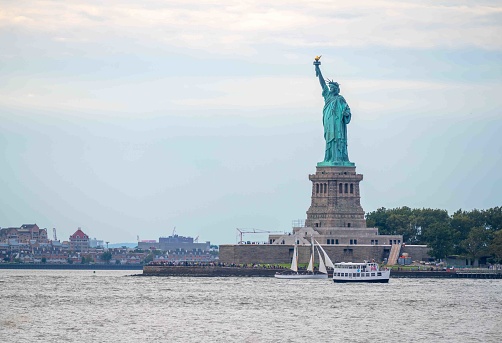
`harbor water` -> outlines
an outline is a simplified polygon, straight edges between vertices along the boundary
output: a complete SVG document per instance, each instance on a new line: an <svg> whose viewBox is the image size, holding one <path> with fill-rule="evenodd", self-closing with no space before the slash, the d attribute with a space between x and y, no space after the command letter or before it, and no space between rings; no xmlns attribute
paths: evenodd
<svg viewBox="0 0 502 343"><path fill-rule="evenodd" d="M388 284L336 284L327 280L281 280L270 278L129 277L140 271L42 270L0 270L0 342L277 342L502 342L502 280L454 279L391 279Z"/></svg>

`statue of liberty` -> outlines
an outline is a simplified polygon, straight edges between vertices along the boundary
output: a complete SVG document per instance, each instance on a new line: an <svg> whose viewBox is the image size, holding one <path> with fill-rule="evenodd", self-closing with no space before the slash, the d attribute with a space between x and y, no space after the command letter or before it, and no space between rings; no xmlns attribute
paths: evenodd
<svg viewBox="0 0 502 343"><path fill-rule="evenodd" d="M326 142L324 162L318 162L318 166L354 166L355 164L349 161L347 145L347 124L349 124L351 119L351 113L348 105L343 96L340 95L340 88L338 83L330 80L325 81L320 70L320 56L317 56L314 62L316 73L322 88L322 93L325 103L323 110L323 115L324 137Z"/></svg>

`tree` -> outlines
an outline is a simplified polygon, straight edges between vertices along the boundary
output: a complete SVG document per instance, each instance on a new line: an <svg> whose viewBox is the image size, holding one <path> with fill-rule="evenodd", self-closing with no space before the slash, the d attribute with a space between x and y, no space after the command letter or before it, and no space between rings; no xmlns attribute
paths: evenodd
<svg viewBox="0 0 502 343"><path fill-rule="evenodd" d="M82 256L81 259L81 264L88 264L92 262L94 262L93 258L89 256Z"/></svg>
<svg viewBox="0 0 502 343"><path fill-rule="evenodd" d="M425 237L428 242L429 251L429 255L437 259L442 259L449 255L453 250L453 232L451 228L445 224L437 223L431 225L426 232Z"/></svg>
<svg viewBox="0 0 502 343"><path fill-rule="evenodd" d="M467 253L468 257L476 261L477 260L488 253L488 243L490 240L490 234L488 230L484 227L477 226L479 227L472 228L469 233L467 238L460 243Z"/></svg>
<svg viewBox="0 0 502 343"><path fill-rule="evenodd" d="M42 257L41 261L42 263L46 263L47 261L46 257Z"/></svg>
<svg viewBox="0 0 502 343"><path fill-rule="evenodd" d="M451 222L451 226L454 231L456 235L456 239L460 242L464 240L468 237L470 231L473 227L482 225L480 223L476 224L476 222L469 212L463 211L460 209L452 215Z"/></svg>
<svg viewBox="0 0 502 343"><path fill-rule="evenodd" d="M487 210L483 211L483 214L485 219L485 223L484 223L491 231L495 232L502 229L502 207L498 205L498 207L491 208Z"/></svg>
<svg viewBox="0 0 502 343"><path fill-rule="evenodd" d="M490 243L488 248L490 253L495 257L496 262L501 263L502 261L502 230L499 230L494 234L493 239Z"/></svg>
<svg viewBox="0 0 502 343"><path fill-rule="evenodd" d="M416 220L414 216L410 213L400 213L391 213L388 217L386 222L390 232L390 234L398 234L403 235L403 239L404 243L413 244L419 241L419 233L418 228L416 225Z"/></svg>
<svg viewBox="0 0 502 343"><path fill-rule="evenodd" d="M387 221L389 214L386 209L383 207L381 208L380 208L375 211L367 213L366 216L367 226L370 227L376 227L379 229L379 233L382 234L388 234Z"/></svg>
<svg viewBox="0 0 502 343"><path fill-rule="evenodd" d="M112 253L109 251L104 252L101 256L101 259L107 263L109 263L112 258Z"/></svg>

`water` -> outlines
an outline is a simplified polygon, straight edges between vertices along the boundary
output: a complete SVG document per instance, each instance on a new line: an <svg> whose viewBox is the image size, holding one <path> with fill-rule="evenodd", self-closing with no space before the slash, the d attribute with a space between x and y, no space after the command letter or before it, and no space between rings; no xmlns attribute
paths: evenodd
<svg viewBox="0 0 502 343"><path fill-rule="evenodd" d="M337 284L324 280L277 280L273 278L226 278L126 277L136 271L84 271L21 270L0 270L0 342L269 342L502 342L502 280L436 279L391 279L389 284Z"/></svg>

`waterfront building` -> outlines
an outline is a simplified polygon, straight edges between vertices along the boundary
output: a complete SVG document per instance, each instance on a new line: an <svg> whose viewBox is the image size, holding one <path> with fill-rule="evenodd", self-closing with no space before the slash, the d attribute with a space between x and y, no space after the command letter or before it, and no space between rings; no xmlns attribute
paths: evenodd
<svg viewBox="0 0 502 343"><path fill-rule="evenodd" d="M80 252L89 250L89 236L82 231L80 227L79 227L76 232L69 237L70 247L71 250Z"/></svg>
<svg viewBox="0 0 502 343"><path fill-rule="evenodd" d="M29 243L33 244L38 242L40 243L44 243L48 242L47 228L40 229L37 224L24 224L20 227L16 227L0 228L0 242L25 243Z"/></svg>

